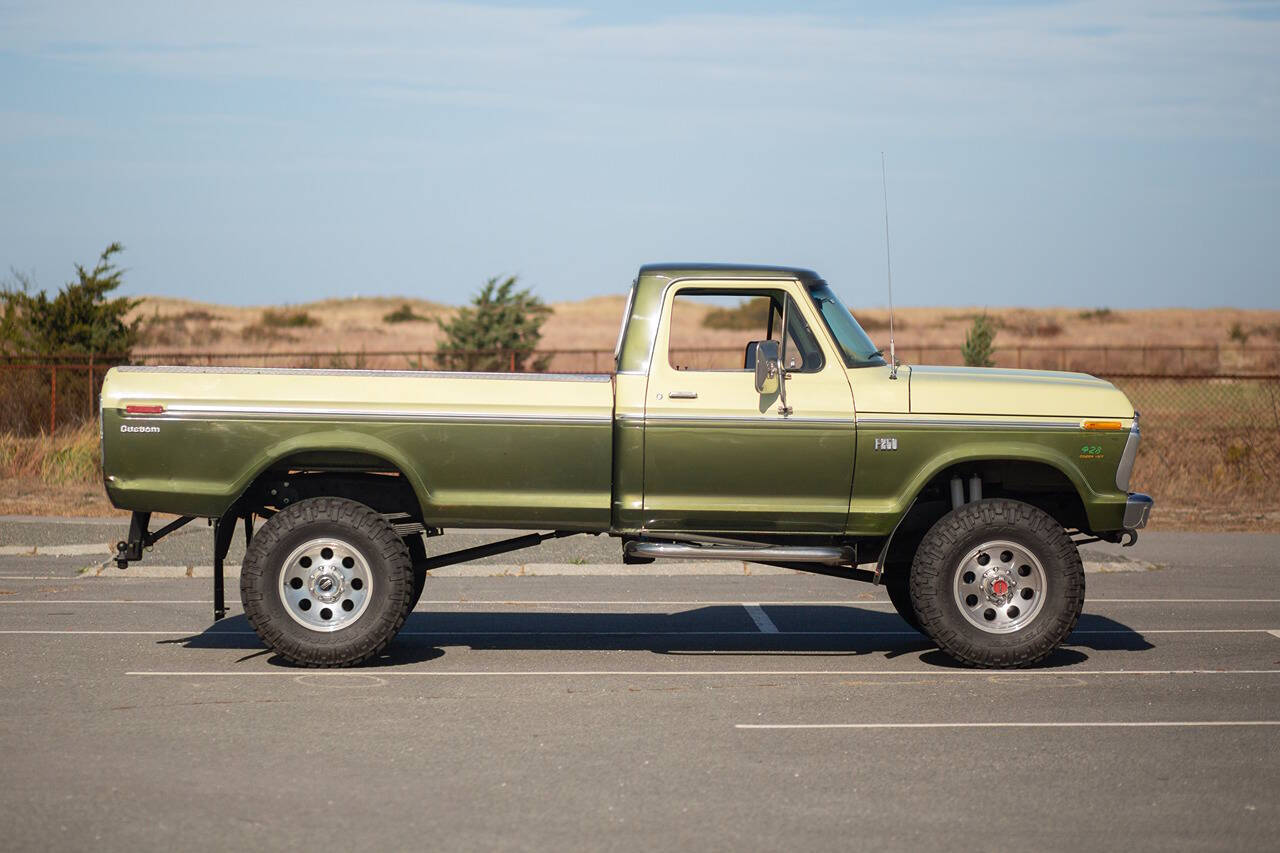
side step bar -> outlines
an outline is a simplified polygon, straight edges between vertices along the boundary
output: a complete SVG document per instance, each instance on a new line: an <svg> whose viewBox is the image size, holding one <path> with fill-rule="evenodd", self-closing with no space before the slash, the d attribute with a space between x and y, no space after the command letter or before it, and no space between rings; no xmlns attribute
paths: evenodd
<svg viewBox="0 0 1280 853"><path fill-rule="evenodd" d="M631 540L625 544L625 553L631 557L677 559L723 559L765 563L803 563L833 566L844 565L851 566L856 564L856 551L851 547L829 546L744 546L706 545Z"/></svg>

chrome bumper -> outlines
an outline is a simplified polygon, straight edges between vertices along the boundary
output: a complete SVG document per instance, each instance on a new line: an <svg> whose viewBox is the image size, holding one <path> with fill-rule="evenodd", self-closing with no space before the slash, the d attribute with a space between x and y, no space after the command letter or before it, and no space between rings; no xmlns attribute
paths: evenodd
<svg viewBox="0 0 1280 853"><path fill-rule="evenodd" d="M1149 495L1138 493L1130 493L1127 499L1123 522L1123 529L1133 531L1145 527L1154 503L1153 499Z"/></svg>

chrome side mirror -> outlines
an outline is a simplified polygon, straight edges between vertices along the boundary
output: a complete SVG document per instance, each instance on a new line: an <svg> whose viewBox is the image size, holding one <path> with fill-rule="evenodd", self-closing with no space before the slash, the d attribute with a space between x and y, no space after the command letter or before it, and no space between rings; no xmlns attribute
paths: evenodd
<svg viewBox="0 0 1280 853"><path fill-rule="evenodd" d="M766 396L779 392L780 376L780 343L775 340L764 340L755 343L755 368L754 381L757 392Z"/></svg>

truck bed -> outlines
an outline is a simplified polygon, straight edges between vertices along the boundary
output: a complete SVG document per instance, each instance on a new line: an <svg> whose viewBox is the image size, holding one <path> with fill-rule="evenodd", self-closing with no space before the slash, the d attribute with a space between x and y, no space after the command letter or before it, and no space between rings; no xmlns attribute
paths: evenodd
<svg viewBox="0 0 1280 853"><path fill-rule="evenodd" d="M477 373L410 371L148 366L109 370L102 390L103 468L111 503L123 509L203 516L220 516L264 470L346 470L398 472L409 481L430 523L443 526L498 526L606 530L610 525L613 391L609 375Z"/></svg>

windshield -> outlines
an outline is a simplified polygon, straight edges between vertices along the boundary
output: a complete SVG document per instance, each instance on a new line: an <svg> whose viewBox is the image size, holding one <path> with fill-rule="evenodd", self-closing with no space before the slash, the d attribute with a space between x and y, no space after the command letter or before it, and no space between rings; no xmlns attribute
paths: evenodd
<svg viewBox="0 0 1280 853"><path fill-rule="evenodd" d="M807 284L809 294L817 307L824 322L840 349L842 358L848 367L882 366L888 363L880 351L853 317L851 313L835 295L825 281L818 281Z"/></svg>

